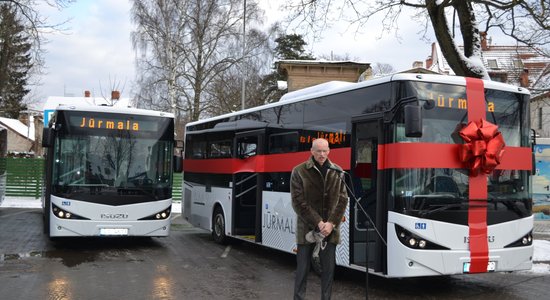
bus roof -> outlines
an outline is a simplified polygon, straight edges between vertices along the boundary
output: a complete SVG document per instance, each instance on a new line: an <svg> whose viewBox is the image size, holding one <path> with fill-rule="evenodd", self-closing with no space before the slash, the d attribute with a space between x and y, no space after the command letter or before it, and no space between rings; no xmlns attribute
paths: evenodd
<svg viewBox="0 0 550 300"><path fill-rule="evenodd" d="M170 113L151 110L132 108L105 106L82 105L62 105L55 108L59 111L87 111L92 112L113 113L130 114L135 115L154 116L161 117L174 118L174 114Z"/></svg>
<svg viewBox="0 0 550 300"><path fill-rule="evenodd" d="M310 87L285 94L279 102L272 103L243 110L196 121L188 123L186 126L191 126L207 122L239 115L264 109L298 102L344 92L393 81L410 81L433 82L456 85L465 85L466 81L465 77L434 74L400 73L394 74L369 80L356 83L340 82L330 82ZM524 94L530 95L528 89L495 81L483 80L485 88Z"/></svg>

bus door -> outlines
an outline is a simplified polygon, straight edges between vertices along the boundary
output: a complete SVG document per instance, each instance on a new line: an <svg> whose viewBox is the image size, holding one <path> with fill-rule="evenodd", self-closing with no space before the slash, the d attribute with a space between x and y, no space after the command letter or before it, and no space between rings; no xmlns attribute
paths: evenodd
<svg viewBox="0 0 550 300"><path fill-rule="evenodd" d="M263 162L265 130L261 129L247 132L237 133L235 137L235 143L238 166L236 171L233 175L233 189L232 198L233 226L232 230L233 234L259 242L261 242L261 212L263 177Z"/></svg>
<svg viewBox="0 0 550 300"><path fill-rule="evenodd" d="M372 224L368 224L370 218L373 223L376 224L378 204L377 185L377 151L379 136L381 133L381 114L375 114L374 116L353 118L352 134L353 138L352 144L351 181L351 187L355 196L350 195L350 231L351 263L357 265L366 267L367 245L368 249L369 268L373 269L377 269L376 262L380 260L376 251L379 240Z"/></svg>

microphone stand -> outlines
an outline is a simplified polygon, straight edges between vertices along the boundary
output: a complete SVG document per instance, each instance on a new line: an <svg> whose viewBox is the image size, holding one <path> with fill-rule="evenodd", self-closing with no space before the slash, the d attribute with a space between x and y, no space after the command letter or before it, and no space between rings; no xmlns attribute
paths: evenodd
<svg viewBox="0 0 550 300"><path fill-rule="evenodd" d="M365 242L366 246L365 254L366 262L366 293L365 295L367 300L368 300L368 296L369 282L368 278L369 276L369 269L368 265L369 261L368 248L369 244L368 239L368 233L369 227L371 224L380 239L384 244L387 248L387 243L381 234L364 207L360 203L361 197L357 198L355 195L353 188L349 186L344 178L344 176L340 176L340 178L344 184L346 188L351 195L355 202L355 206L360 208L363 214L367 217L367 221L365 221L366 233L366 238ZM348 176L351 182L353 178L351 176L348 172L334 168L328 168Z"/></svg>

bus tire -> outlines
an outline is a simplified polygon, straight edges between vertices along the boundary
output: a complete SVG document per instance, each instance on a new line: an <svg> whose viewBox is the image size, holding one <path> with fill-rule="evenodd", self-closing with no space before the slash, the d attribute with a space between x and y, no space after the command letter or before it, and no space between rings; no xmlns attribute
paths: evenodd
<svg viewBox="0 0 550 300"><path fill-rule="evenodd" d="M222 244L226 244L228 239L225 233L225 218L222 210L221 207L216 207L214 211L213 217L212 232L213 239L218 243Z"/></svg>

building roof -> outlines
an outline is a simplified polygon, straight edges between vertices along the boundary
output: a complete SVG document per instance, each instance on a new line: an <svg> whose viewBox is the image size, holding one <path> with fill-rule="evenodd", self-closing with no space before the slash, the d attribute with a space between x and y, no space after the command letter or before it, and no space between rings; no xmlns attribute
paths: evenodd
<svg viewBox="0 0 550 300"><path fill-rule="evenodd" d="M520 85L519 81L520 75L525 69L528 70L529 84L528 88L532 89L535 84L539 89L541 81L546 82L550 85L550 58L542 56L534 50L526 46L512 45L492 45L488 44L482 51L482 61L490 76L494 75L505 76L507 83L516 85ZM442 53L439 44L432 43L431 57L432 65L426 67L430 70L444 74L455 75ZM459 50L463 50L463 46L459 46Z"/></svg>
<svg viewBox="0 0 550 300"><path fill-rule="evenodd" d="M35 137L35 130L34 125L28 126L16 119L7 118L3 117L0 117L0 124L5 127L14 131L24 137L30 140L34 141ZM34 124L33 121L33 116L30 116L30 121L29 119L30 124Z"/></svg>
<svg viewBox="0 0 550 300"><path fill-rule="evenodd" d="M294 60L291 59L287 60L279 60L275 61L275 64L292 64L296 65L300 64L305 65L321 65L325 64L340 65L346 65L355 66L359 65L368 67L371 63L367 62L345 61L337 61L321 59L317 60Z"/></svg>
<svg viewBox="0 0 550 300"><path fill-rule="evenodd" d="M101 97L71 97L53 96L49 96L46 101L43 108L44 111L49 110L53 110L57 107L61 105L85 105L94 106L109 105L110 103L105 98ZM121 98L114 103L113 107L131 107L130 98Z"/></svg>

